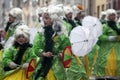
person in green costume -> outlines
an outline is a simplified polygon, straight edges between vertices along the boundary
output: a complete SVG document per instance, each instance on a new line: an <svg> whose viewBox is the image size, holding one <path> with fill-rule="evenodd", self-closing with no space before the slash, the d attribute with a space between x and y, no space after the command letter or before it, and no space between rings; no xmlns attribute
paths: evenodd
<svg viewBox="0 0 120 80"><path fill-rule="evenodd" d="M92 35L93 32L92 38L91 39L95 40L96 38L98 42L98 38L102 33L102 25L98 18L97 18L93 16L87 16L83 18L82 23L83 27L88 27L90 30ZM93 70L94 72L94 65L96 61L98 53L99 47L99 46L96 42L95 44L92 48L90 52L83 57L83 63L85 67L87 75L89 76L89 78L93 77L94 75ZM98 32L97 29L94 28L98 28Z"/></svg>
<svg viewBox="0 0 120 80"><path fill-rule="evenodd" d="M78 4L79 5L74 5L73 8L74 13L73 11L75 18L74 16L74 21L78 27L78 25L82 26L82 13L83 7L82 6Z"/></svg>
<svg viewBox="0 0 120 80"><path fill-rule="evenodd" d="M6 25L5 29L6 35L6 42L10 36L11 37L14 33L15 29L16 31L17 26L24 24L23 21L23 13L22 9L15 7L17 8L12 8L9 12L9 20Z"/></svg>
<svg viewBox="0 0 120 80"><path fill-rule="evenodd" d="M61 54L63 50L66 46L70 46L71 45L68 37L62 30L63 27L62 24L61 20L58 18L60 18L55 10L57 9L54 9L58 7L55 6L54 7L50 7L49 6L48 11L44 12L42 18L43 16L44 26L45 27L41 27L41 31L40 29L39 31L36 35L33 42L33 49L36 55L40 57L40 59L37 64L37 65L33 78L35 80L66 80L67 78L65 70L63 66L61 58L59 57ZM57 10L59 10L58 8Z"/></svg>
<svg viewBox="0 0 120 80"><path fill-rule="evenodd" d="M3 74L4 76L3 70L2 57L3 48L4 44L5 40L4 42L5 38L5 31L2 29L0 29L0 78Z"/></svg>
<svg viewBox="0 0 120 80"><path fill-rule="evenodd" d="M82 60L79 56L73 55L72 54L72 59L68 67L66 68L67 80L88 80L88 76L87 76L85 68ZM77 5L73 6L73 7L73 11L69 8L72 8L72 7L68 6L64 6L66 7L64 9L66 18L64 18L64 23L67 23L65 25L67 28L68 26L70 30L68 34L68 36L73 28L81 25L80 19L81 9L82 11L82 6L78 5ZM73 21L72 18L73 15L71 14L75 13L74 16L75 14L75 18Z"/></svg>
<svg viewBox="0 0 120 80"><path fill-rule="evenodd" d="M29 42L30 35L29 34L29 30L28 26L24 25L21 25L20 27L19 25L14 34L14 39L13 43L9 43L13 45L12 46L4 50L2 57L2 62L4 66L4 76L2 76L2 79L0 79L1 80L25 80L27 79L27 80L31 80L33 78L29 77L28 79L26 78L26 74L28 66L29 66L29 61L30 63L31 59L36 59L36 56L32 49L32 45Z"/></svg>
<svg viewBox="0 0 120 80"><path fill-rule="evenodd" d="M97 77L101 77L106 76L115 77L120 76L120 56L119 58L120 54L120 51L119 46L120 48L120 43L119 39L120 40L119 36L120 34L120 30L117 25L116 22L116 14L117 14L115 10L113 9L109 9L105 12L107 12L107 23L103 25L103 33L99 38L100 43L99 46L100 44L100 49L98 53L98 55L94 68L94 72Z"/></svg>
<svg viewBox="0 0 120 80"><path fill-rule="evenodd" d="M72 7L68 6L64 6L64 10L63 8L65 16L63 19L63 23L67 31L68 36L69 36L71 31L75 26L76 28L76 23L75 23L73 19L72 21L73 15L73 11Z"/></svg>
<svg viewBox="0 0 120 80"><path fill-rule="evenodd" d="M102 24L106 24L106 11L102 11L100 16L100 20Z"/></svg>

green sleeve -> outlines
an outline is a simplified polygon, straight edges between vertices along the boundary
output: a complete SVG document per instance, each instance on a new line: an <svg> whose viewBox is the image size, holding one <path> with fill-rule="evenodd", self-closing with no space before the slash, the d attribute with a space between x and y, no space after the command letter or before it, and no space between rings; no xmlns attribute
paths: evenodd
<svg viewBox="0 0 120 80"><path fill-rule="evenodd" d="M108 41L108 37L109 37L107 34L108 29L107 24L103 24L103 34L99 37L100 41Z"/></svg>
<svg viewBox="0 0 120 80"><path fill-rule="evenodd" d="M71 46L69 38L64 34L63 34L59 36L56 43L55 48L57 48L57 50L60 50L56 52L62 52L66 46Z"/></svg>
<svg viewBox="0 0 120 80"><path fill-rule="evenodd" d="M13 58L13 56L14 50L11 48L8 49L4 51L2 56L3 60L3 65L6 66L10 63L8 62L11 62Z"/></svg>
<svg viewBox="0 0 120 80"><path fill-rule="evenodd" d="M29 50L27 52L28 55L26 59L27 59L26 62L30 62L31 59L35 59L36 61L37 57L34 52L32 48L29 48Z"/></svg>
<svg viewBox="0 0 120 80"><path fill-rule="evenodd" d="M68 23L64 21L64 25L68 33L68 35L69 35L72 29L72 26Z"/></svg>
<svg viewBox="0 0 120 80"><path fill-rule="evenodd" d="M43 51L44 47L43 49L44 41L43 43L44 39L43 35L42 35L38 32L35 37L33 44L33 50L38 57L42 51L43 53Z"/></svg>

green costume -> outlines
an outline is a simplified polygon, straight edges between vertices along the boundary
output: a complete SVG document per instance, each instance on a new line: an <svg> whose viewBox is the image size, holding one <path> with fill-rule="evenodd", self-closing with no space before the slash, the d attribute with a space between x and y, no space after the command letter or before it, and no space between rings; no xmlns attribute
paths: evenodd
<svg viewBox="0 0 120 80"><path fill-rule="evenodd" d="M73 56L72 60L70 64L70 66L67 70L67 76L68 76L67 80L88 80L88 76L87 75L83 64L81 59L77 56Z"/></svg>
<svg viewBox="0 0 120 80"><path fill-rule="evenodd" d="M94 65L96 61L98 54L99 46L96 44L92 49L92 51L85 56L84 57L83 61L84 63L87 74L89 77L95 74L93 73L94 71Z"/></svg>
<svg viewBox="0 0 120 80"><path fill-rule="evenodd" d="M71 31L75 26L76 28L76 23L72 20L67 20L65 17L63 20L63 23L67 31L67 32L69 36Z"/></svg>
<svg viewBox="0 0 120 80"><path fill-rule="evenodd" d="M63 24L64 24L68 35L69 35L72 29L72 26L68 23L64 21Z"/></svg>
<svg viewBox="0 0 120 80"><path fill-rule="evenodd" d="M120 54L120 51L119 46L120 48L120 43L116 38L114 41L110 41L109 38L109 36L116 36L120 35L120 34L119 30L120 31L117 27L115 22L109 21L108 20L107 24L104 24L103 27L103 33L100 37L99 39L100 43L100 49L98 53L98 57L96 61L94 69L96 76L101 76L99 77L104 76L120 76L120 56L119 58Z"/></svg>
<svg viewBox="0 0 120 80"><path fill-rule="evenodd" d="M102 24L106 24L107 21L105 20L100 19L100 21Z"/></svg>
<svg viewBox="0 0 120 80"><path fill-rule="evenodd" d="M4 66L5 74L4 72L5 75L2 77L7 77L6 74L10 74L14 73L16 70L17 69L12 69L9 67L9 63L12 62L17 63L15 64L21 65L25 63L29 63L32 58L36 59L36 56L33 51L30 44L26 43L22 45L20 45L16 42L14 46L13 46L8 49L7 49L4 51L2 56L3 58L2 63L3 61ZM12 73L10 72L13 71Z"/></svg>
<svg viewBox="0 0 120 80"><path fill-rule="evenodd" d="M6 40L8 40L9 37L13 35L15 30L16 30L17 26L19 26L23 24L25 24L21 21L15 21L17 22L10 23L8 22L6 26L5 31L7 32L6 36ZM9 24L8 25L8 23L9 23Z"/></svg>
<svg viewBox="0 0 120 80"><path fill-rule="evenodd" d="M70 67L68 68L66 72L67 72L67 76L68 76L67 80L88 80L88 77L84 66L83 62L81 58L77 56L73 56L72 59L71 64L70 62ZM77 26L81 26L81 25L80 21L75 19L74 21L76 25ZM69 24L70 26L70 24L66 22L66 24ZM72 29L72 28L71 27L71 29Z"/></svg>
<svg viewBox="0 0 120 80"><path fill-rule="evenodd" d="M3 50L0 50L0 80L1 78L4 74L3 66L2 61L2 54Z"/></svg>
<svg viewBox="0 0 120 80"><path fill-rule="evenodd" d="M53 40L54 41L53 44L54 44L53 47L53 52L52 50L53 55L52 64L50 69L49 70L49 71L45 77L47 80L47 77L50 73L53 77L54 78L50 79L50 76L48 80L66 80L66 74L62 63L60 58L57 57L58 53L61 53L65 47L70 45L69 38L64 34L60 34L55 36L54 35ZM45 45L45 37L44 30L43 32L39 32L37 33L33 43L33 48L36 54L36 55L40 56L43 51L44 51ZM43 56L41 56L40 58L40 62L39 60L38 65L36 69L36 75L39 71L37 70L39 69L43 66L41 66L43 58ZM39 80L42 80L40 78L43 73L44 76L45 70L43 70L40 74L39 72L40 76L39 74ZM52 74L49 72L52 71ZM48 46L50 46L49 44Z"/></svg>
<svg viewBox="0 0 120 80"><path fill-rule="evenodd" d="M74 23L75 22L77 26L82 26L81 20L80 20L75 17L74 19Z"/></svg>

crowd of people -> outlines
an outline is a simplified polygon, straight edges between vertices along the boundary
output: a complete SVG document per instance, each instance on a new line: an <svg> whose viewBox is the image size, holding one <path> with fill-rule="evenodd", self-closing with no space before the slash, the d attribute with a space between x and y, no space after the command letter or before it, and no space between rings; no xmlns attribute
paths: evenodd
<svg viewBox="0 0 120 80"><path fill-rule="evenodd" d="M120 42L120 20L117 19L117 14L115 10L113 9L109 9L101 13L99 20L102 26L102 34L98 37L98 41L92 49L87 55L83 56L78 56L73 54L71 55L72 57L70 63L67 67L63 66L63 59L69 59L69 56L65 56L63 52L65 48L65 47L70 46L71 48L72 44L69 38L71 31L76 27L80 26L84 27L82 21L86 16L82 16L83 7L80 5L68 6L70 5L64 6L61 4L57 4L59 5L50 5L46 7L43 7L38 10L38 15L39 15L38 19L39 25L36 30L31 33L30 32L30 27L26 25L26 24L23 19L23 13L22 9L18 8L14 8L9 11L9 20L6 25L5 29L1 29L0 32L0 80L93 80L93 76L94 76L94 80L119 80L120 72L120 68L119 70L120 64L119 65L120 56L119 58L120 48L119 50ZM30 66L30 62L33 58L34 59L36 64L33 71L29 77L27 77L28 66L29 67ZM91 18L96 19L98 19L93 16L91 16ZM94 27L96 23L95 22L94 25L89 25ZM88 22L85 22L90 24L89 19Z"/></svg>

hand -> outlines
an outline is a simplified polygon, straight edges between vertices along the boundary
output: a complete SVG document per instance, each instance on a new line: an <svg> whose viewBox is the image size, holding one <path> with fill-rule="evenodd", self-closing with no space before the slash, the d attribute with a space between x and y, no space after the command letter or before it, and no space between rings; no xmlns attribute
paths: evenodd
<svg viewBox="0 0 120 80"><path fill-rule="evenodd" d="M46 57L51 57L52 55L52 53L50 52L45 52L47 53L43 52L42 55Z"/></svg>
<svg viewBox="0 0 120 80"><path fill-rule="evenodd" d="M22 65L22 69L27 69L29 65L29 63L25 63Z"/></svg>
<svg viewBox="0 0 120 80"><path fill-rule="evenodd" d="M109 36L108 39L110 41L116 41L117 36Z"/></svg>
<svg viewBox="0 0 120 80"><path fill-rule="evenodd" d="M62 54L62 53L59 53L58 56L61 60L63 55Z"/></svg>
<svg viewBox="0 0 120 80"><path fill-rule="evenodd" d="M16 63L12 62L10 62L9 65L9 67L13 69L16 68L17 68L18 65Z"/></svg>

